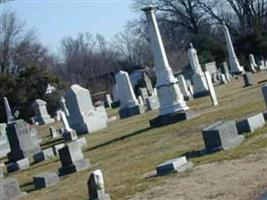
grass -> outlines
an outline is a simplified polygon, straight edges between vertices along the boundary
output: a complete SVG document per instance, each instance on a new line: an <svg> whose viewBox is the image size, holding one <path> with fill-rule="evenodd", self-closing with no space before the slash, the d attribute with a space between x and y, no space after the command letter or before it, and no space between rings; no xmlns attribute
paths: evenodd
<svg viewBox="0 0 267 200"><path fill-rule="evenodd" d="M264 111L265 107L260 88L263 83L247 88L243 88L243 81L241 79L233 81L229 84L216 87L219 102L219 106L213 107L209 97L200 98L192 101L188 104L192 109L200 111L202 115L194 119L155 129L149 128L149 121L158 115L158 111L148 112L142 115L122 120L118 120L110 123L106 129L97 133L85 135L89 146L84 151L84 156L91 160L92 166L90 169L63 177L60 182L55 186L41 190L34 190L32 183L33 176L44 171L57 171L60 166L58 158L31 166L30 169L12 174L17 177L23 190L30 193L23 199L32 200L69 200L88 199L87 182L90 172L96 169L101 169L104 175L106 188L112 199L121 200L128 199L138 192L144 191L152 187L163 184L166 179L171 178L170 176L145 179L145 175L155 169L155 166L167 160L183 155L188 152L200 150L204 148L201 132L201 129L214 122L221 120L240 119L246 116ZM261 151L267 150L267 138L265 134L267 130L267 126L254 133L246 134L246 139L244 143L238 147L230 150L192 159L195 165L226 160L237 159ZM49 134L47 125L38 127L41 136L44 138L42 147L48 147L61 141L52 141ZM265 71L255 75L256 81L261 81L265 79ZM109 116L116 115L118 110L108 110ZM55 126L59 127L62 125L58 122Z"/></svg>

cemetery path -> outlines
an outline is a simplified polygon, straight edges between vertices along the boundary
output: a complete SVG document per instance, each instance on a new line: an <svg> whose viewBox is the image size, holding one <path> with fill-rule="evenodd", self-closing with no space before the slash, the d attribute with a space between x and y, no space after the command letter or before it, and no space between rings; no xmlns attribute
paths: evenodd
<svg viewBox="0 0 267 200"><path fill-rule="evenodd" d="M201 200L243 200L257 200L265 190L267 187L267 156L266 152L262 152L237 160L225 161L200 165L195 167L192 171L182 174L178 174L167 176L164 184L151 188L143 193L138 193L130 200L146 200L150 199L157 200Z"/></svg>

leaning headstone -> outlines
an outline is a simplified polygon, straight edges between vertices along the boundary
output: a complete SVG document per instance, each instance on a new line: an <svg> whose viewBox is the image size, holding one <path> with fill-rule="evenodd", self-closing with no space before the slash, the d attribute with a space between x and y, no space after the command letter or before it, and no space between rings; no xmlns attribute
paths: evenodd
<svg viewBox="0 0 267 200"><path fill-rule="evenodd" d="M50 126L49 129L50 135L54 140L54 138L58 138L59 136L58 132L57 131L54 127Z"/></svg>
<svg viewBox="0 0 267 200"><path fill-rule="evenodd" d="M262 127L265 125L265 121L264 117L262 113L255 115L239 121L236 124L238 131L239 134L241 134L245 132L253 132Z"/></svg>
<svg viewBox="0 0 267 200"><path fill-rule="evenodd" d="M13 162L9 163L7 166L7 170L9 173L17 171L22 170L28 169L30 167L30 163L28 158L26 158Z"/></svg>
<svg viewBox="0 0 267 200"><path fill-rule="evenodd" d="M178 80L174 76L171 68L168 61L166 53L160 33L155 14L156 7L152 6L147 7L142 10L145 12L148 24L150 36L150 40L151 46L154 62L157 81L156 85L158 97L160 103L159 116L151 120L150 121L150 127L157 127L175 123L179 121L186 120L195 117L195 113L189 110L189 108L184 100L183 96L178 85Z"/></svg>
<svg viewBox="0 0 267 200"><path fill-rule="evenodd" d="M169 160L161 164L156 167L157 175L161 176L169 173L178 172L183 172L192 168L193 167L193 163L192 162L188 162L185 156L174 159L170 160Z"/></svg>
<svg viewBox="0 0 267 200"><path fill-rule="evenodd" d="M66 104L67 107L69 112L68 123L69 121L69 126L77 132L77 134L91 133L106 128L107 126L106 120L102 117L101 113L97 112L94 106L93 105L91 97L89 90L83 88L78 85L72 85L71 87L65 96Z"/></svg>
<svg viewBox="0 0 267 200"><path fill-rule="evenodd" d="M206 72L204 72L205 77L208 87L211 99L214 106L217 106L218 104L218 102L216 94L211 78L210 74L207 70Z"/></svg>
<svg viewBox="0 0 267 200"><path fill-rule="evenodd" d="M35 186L35 189L40 189L52 186L58 183L59 182L59 178L57 174L52 172L44 172L40 174L33 177L33 181Z"/></svg>
<svg viewBox="0 0 267 200"><path fill-rule="evenodd" d="M55 122L55 120L48 114L46 105L48 104L44 101L40 99L38 99L34 101L32 105L31 105L36 117L36 121L40 123L38 124L49 124Z"/></svg>
<svg viewBox="0 0 267 200"><path fill-rule="evenodd" d="M252 86L254 83L254 78L252 72L245 72L247 73L243 74L244 86L245 87Z"/></svg>
<svg viewBox="0 0 267 200"><path fill-rule="evenodd" d="M119 92L120 103L120 107L119 114L121 119L125 118L140 114L144 112L143 107L139 104L137 99L134 93L131 83L128 73L123 71L119 71L115 76L116 80L116 82Z"/></svg>
<svg viewBox="0 0 267 200"><path fill-rule="evenodd" d="M19 184L16 178L6 178L4 179L0 179L0 199L3 200L17 200L21 198L24 194L22 193L20 189Z"/></svg>
<svg viewBox="0 0 267 200"><path fill-rule="evenodd" d="M238 135L238 133L235 122L233 121L220 121L213 124L202 130L202 134L203 138L206 148L206 150L211 152L223 149L224 150L237 146L244 140L244 136L242 135Z"/></svg>
<svg viewBox="0 0 267 200"><path fill-rule="evenodd" d="M147 110L150 111L150 110L154 110L158 109L160 105L159 104L158 97L156 96L151 96L147 98L146 97L146 102Z"/></svg>
<svg viewBox="0 0 267 200"><path fill-rule="evenodd" d="M181 91L183 94L185 100L187 101L193 98L192 97L192 96L189 90L188 89L187 84L183 75L179 74L181 75L178 75L179 86L181 90Z"/></svg>
<svg viewBox="0 0 267 200"><path fill-rule="evenodd" d="M89 196L89 200L110 200L110 195L105 192L104 181L103 175L101 171L102 170L95 170L90 176L90 177L87 184L88 186Z"/></svg>
<svg viewBox="0 0 267 200"><path fill-rule="evenodd" d="M244 68L241 66L240 65L235 53L231 38L228 28L224 22L223 25L225 38L227 45L228 55L229 57L230 71L231 74L239 74L244 72Z"/></svg>
<svg viewBox="0 0 267 200"><path fill-rule="evenodd" d="M55 157L55 155L52 147L45 149L38 153L33 156L34 161L35 163L40 162L46 160L48 160L54 157Z"/></svg>
<svg viewBox="0 0 267 200"><path fill-rule="evenodd" d="M73 173L79 171L89 168L90 164L90 163L89 159L84 159L80 144L77 142L73 142L68 144L67 145L59 150L60 161L61 161L62 166L59 170L59 175L61 176L67 174Z"/></svg>
<svg viewBox="0 0 267 200"><path fill-rule="evenodd" d="M207 83L205 79L205 76L200 65L196 49L195 50L191 42L190 44L190 48L188 50L188 56L193 73L192 78L192 80L194 88L194 97L200 97L209 95L208 87Z"/></svg>
<svg viewBox="0 0 267 200"><path fill-rule="evenodd" d="M63 122L64 127L63 131L64 130L62 133L62 138L63 136L64 141L69 141L76 140L78 138L77 135L76 131L71 128L70 127L67 119L64 112L62 112L60 113L62 122Z"/></svg>
<svg viewBox="0 0 267 200"><path fill-rule="evenodd" d="M1 123L0 126L0 158L6 157L9 152L10 152L10 148L6 132L6 125L5 123Z"/></svg>

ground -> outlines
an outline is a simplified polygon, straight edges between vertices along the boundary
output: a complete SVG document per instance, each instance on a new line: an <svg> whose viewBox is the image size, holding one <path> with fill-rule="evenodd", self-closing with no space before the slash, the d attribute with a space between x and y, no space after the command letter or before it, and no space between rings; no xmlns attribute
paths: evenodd
<svg viewBox="0 0 267 200"><path fill-rule="evenodd" d="M18 178L22 189L29 194L22 199L33 200L84 200L88 199L87 181L91 172L96 169L101 169L104 175L106 190L114 200L163 199L190 199L235 199L257 199L267 187L267 134L266 136L267 126L254 133L245 134L246 139L239 147L209 155L198 157L193 155L204 148L201 129L219 120L237 120L253 114L265 111L265 105L260 89L266 78L267 72L255 73L256 84L251 87L244 88L242 78L234 80L229 84L216 87L219 102L219 106L213 107L209 97L199 98L188 103L191 109L199 111L201 115L194 119L155 129L149 128L149 120L157 116L159 111L149 112L142 115L122 120L111 122L105 130L92 134L85 135L89 146L83 151L85 157L91 160L92 165L90 169L63 177L58 185L42 190L34 190L32 179L34 175L44 171L57 171L60 166L59 158L33 165L30 169L12 174ZM194 163L194 168L188 172L160 177L148 178L157 165L169 159L175 158L185 154L191 156L190 160ZM47 126L39 126L39 131L44 139L42 147L47 147L60 142L51 140ZM108 110L110 116L117 114L117 110ZM60 122L54 125L60 127Z"/></svg>

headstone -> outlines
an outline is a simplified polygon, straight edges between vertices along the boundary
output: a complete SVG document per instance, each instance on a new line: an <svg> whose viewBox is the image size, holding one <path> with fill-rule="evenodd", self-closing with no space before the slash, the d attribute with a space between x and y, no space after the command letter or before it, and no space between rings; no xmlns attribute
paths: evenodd
<svg viewBox="0 0 267 200"><path fill-rule="evenodd" d="M178 172L183 172L187 170L192 168L193 167L193 163L192 162L188 162L185 156L174 159L170 160L169 160L161 164L156 167L157 175L164 175L169 173Z"/></svg>
<svg viewBox="0 0 267 200"><path fill-rule="evenodd" d="M243 74L244 86L245 87L252 86L254 83L254 78L252 72L245 72L247 73Z"/></svg>
<svg viewBox="0 0 267 200"><path fill-rule="evenodd" d="M54 185L58 183L59 182L59 178L57 174L52 172L44 172L38 175L34 176L33 180L35 187L35 189L39 189L49 187Z"/></svg>
<svg viewBox="0 0 267 200"><path fill-rule="evenodd" d="M108 115L104 106L97 106L96 109L96 111L100 113L103 119L106 119L104 120L108 121Z"/></svg>
<svg viewBox="0 0 267 200"><path fill-rule="evenodd" d="M209 62L211 63L206 63L205 66L206 72L207 70L210 74L212 79L212 83L216 84L219 83L218 76L218 70L216 64L216 62Z"/></svg>
<svg viewBox="0 0 267 200"><path fill-rule="evenodd" d="M3 97L4 104L6 113L7 123L7 124L11 123L15 121L15 118L13 117L11 109L8 101L7 97Z"/></svg>
<svg viewBox="0 0 267 200"><path fill-rule="evenodd" d="M23 120L18 120L14 122L9 124L8 124L6 129L11 151L8 154L8 158L10 162L15 162L15 161L23 159L27 157L30 157L35 154L39 152L40 152L40 147L38 141L34 140L31 135L30 130L27 123Z"/></svg>
<svg viewBox="0 0 267 200"><path fill-rule="evenodd" d="M191 96L195 95L194 94L194 91L191 80L187 79L186 82L186 83L188 90L189 91Z"/></svg>
<svg viewBox="0 0 267 200"><path fill-rule="evenodd" d="M101 171L102 170L95 170L90 176L90 177L87 184L88 184L89 198L89 200L110 200L110 195L105 192L104 181L103 175Z"/></svg>
<svg viewBox="0 0 267 200"><path fill-rule="evenodd" d="M115 102L120 101L119 93L117 84L114 84L112 89L113 101Z"/></svg>
<svg viewBox="0 0 267 200"><path fill-rule="evenodd" d="M206 72L204 72L205 77L208 87L211 99L214 106L217 106L218 104L218 102L216 94L211 78L210 74L207 70Z"/></svg>
<svg viewBox="0 0 267 200"><path fill-rule="evenodd" d="M105 97L105 102L104 100L105 104L106 109L107 108L111 108L112 104L111 94L110 96L110 94L106 94Z"/></svg>
<svg viewBox="0 0 267 200"><path fill-rule="evenodd" d="M265 125L265 121L264 117L262 113L255 115L239 121L236 124L238 131L239 134L241 134L245 132L253 132L262 127Z"/></svg>
<svg viewBox="0 0 267 200"><path fill-rule="evenodd" d="M35 163L40 162L46 160L48 160L54 157L55 157L55 155L52 147L45 149L38 153L33 156Z"/></svg>
<svg viewBox="0 0 267 200"><path fill-rule="evenodd" d="M224 73L226 80L227 81L229 81L227 82L231 81L231 76L229 70L229 68L227 62L223 62L221 66L221 71L223 75Z"/></svg>
<svg viewBox="0 0 267 200"><path fill-rule="evenodd" d="M0 179L3 178L4 178L4 176L5 164L4 163L0 163Z"/></svg>
<svg viewBox="0 0 267 200"><path fill-rule="evenodd" d="M151 96L147 98L146 99L146 103L147 109L148 111L153 110L159 109L159 105L160 107L159 103L158 98L157 96Z"/></svg>
<svg viewBox="0 0 267 200"><path fill-rule="evenodd" d="M128 73L123 71L119 71L115 76L116 80L116 82L119 92L120 103L120 107L119 114L121 119L125 118L140 114L144 112L143 107L139 104L137 99L134 93L130 80Z"/></svg>
<svg viewBox="0 0 267 200"><path fill-rule="evenodd" d="M182 93L184 97L184 98L186 101L192 99L192 95L191 95L189 90L188 89L185 79L183 75L178 75L179 86Z"/></svg>
<svg viewBox="0 0 267 200"><path fill-rule="evenodd" d="M36 141L39 145L42 141L42 138L39 137L39 134L37 129L33 127L28 124L29 130L30 130L30 134L33 140L34 141Z"/></svg>
<svg viewBox="0 0 267 200"><path fill-rule="evenodd" d="M63 111L67 117L69 117L69 113L68 109L66 105L66 101L64 97L61 97L60 100L60 105Z"/></svg>
<svg viewBox="0 0 267 200"><path fill-rule="evenodd" d="M57 131L54 127L50 126L49 128L50 136L54 139L59 137L59 135Z"/></svg>
<svg viewBox="0 0 267 200"><path fill-rule="evenodd" d="M235 122L233 121L220 121L213 124L202 130L202 134L206 148L207 150L212 152L213 151L222 150L220 149L226 150L233 147L238 146L244 140L244 136L240 135L238 135L238 133Z"/></svg>
<svg viewBox="0 0 267 200"><path fill-rule="evenodd" d="M138 101L141 106L144 106L144 102L142 97L140 96L138 96Z"/></svg>
<svg viewBox="0 0 267 200"><path fill-rule="evenodd" d="M144 101L147 97L149 97L148 93L147 88L139 88L139 93L141 96Z"/></svg>
<svg viewBox="0 0 267 200"><path fill-rule="evenodd" d="M250 67L252 72L255 73L257 68L258 68L257 64L256 63L255 58L253 54L249 54Z"/></svg>
<svg viewBox="0 0 267 200"><path fill-rule="evenodd" d="M178 86L177 80L174 76L171 68L168 61L167 57L161 37L155 14L155 6L149 6L143 9L144 13L145 12L148 24L149 29L151 46L154 62L157 81L156 86L159 100L160 104L160 113L158 117L150 121L150 127L157 127L178 122L179 121L189 119L195 116L189 109Z"/></svg>
<svg viewBox="0 0 267 200"><path fill-rule="evenodd" d="M59 155L59 150L63 148L64 146L65 148L65 144L63 143L59 144L53 146L53 151L55 155Z"/></svg>
<svg viewBox="0 0 267 200"><path fill-rule="evenodd" d="M67 174L73 173L79 171L89 168L90 164L90 163L89 159L84 159L84 157L79 143L77 142L73 142L68 144L67 145L59 150L60 161L61 161L62 166L59 170L59 175L61 176Z"/></svg>
<svg viewBox="0 0 267 200"><path fill-rule="evenodd" d="M20 190L19 184L16 178L7 178L3 179L0 179L0 199L3 200L16 200L23 196L23 194Z"/></svg>
<svg viewBox="0 0 267 200"><path fill-rule="evenodd" d="M200 97L209 95L208 88L208 86L206 82L204 74L200 65L196 49L195 50L191 42L190 44L190 48L188 50L188 56L193 73L192 78L192 80L194 88L194 97Z"/></svg>
<svg viewBox="0 0 267 200"><path fill-rule="evenodd" d="M25 159L18 160L14 162L9 163L7 166L7 170L9 173L21 170L24 170L30 168L30 163L28 158L23 158Z"/></svg>
<svg viewBox="0 0 267 200"><path fill-rule="evenodd" d="M64 140L65 141L69 141L76 140L78 138L77 135L76 131L71 128L70 127L67 119L64 112L61 112L60 115L61 115L61 119L63 123L64 127L64 131L62 132L62 136Z"/></svg>
<svg viewBox="0 0 267 200"><path fill-rule="evenodd" d="M262 85L261 91L262 89L262 94L264 98L266 109L267 111L267 85L266 83L263 87Z"/></svg>
<svg viewBox="0 0 267 200"><path fill-rule="evenodd" d="M106 128L107 124L106 125L106 120L102 117L101 113L97 112L92 102L89 90L83 88L78 85L72 85L70 89L65 96L66 103L69 113L68 121L71 128L75 130L78 134L91 133Z"/></svg>
<svg viewBox="0 0 267 200"><path fill-rule="evenodd" d="M79 143L80 147L82 148L86 148L87 146L87 141L85 137L82 137L78 139L77 138L76 142Z"/></svg>
<svg viewBox="0 0 267 200"><path fill-rule="evenodd" d="M241 66L240 65L235 53L231 38L228 28L224 22L223 24L225 37L227 45L228 55L229 57L230 71L231 74L240 74L244 72L244 68Z"/></svg>
<svg viewBox="0 0 267 200"><path fill-rule="evenodd" d="M221 74L220 76L221 82L221 84L227 84L228 82L225 74Z"/></svg>
<svg viewBox="0 0 267 200"><path fill-rule="evenodd" d="M146 73L144 73L144 81L147 89L148 95L149 96L153 96L154 90L153 92L153 87L150 79Z"/></svg>
<svg viewBox="0 0 267 200"><path fill-rule="evenodd" d="M44 101L40 99L38 99L34 101L32 105L31 105L36 117L36 121L40 123L38 124L49 124L54 122L55 120L52 118L51 117L47 112L47 108L46 107L47 103Z"/></svg>
<svg viewBox="0 0 267 200"><path fill-rule="evenodd" d="M55 121L59 122L61 120L60 113L63 111L61 110L57 110L55 116L54 117Z"/></svg>
<svg viewBox="0 0 267 200"><path fill-rule="evenodd" d="M266 69L266 66L264 60L261 60L259 66L258 64L258 69L262 71Z"/></svg>
<svg viewBox="0 0 267 200"><path fill-rule="evenodd" d="M6 125L5 123L1 123L0 126L0 158L6 157L9 152L10 152L10 148L6 132Z"/></svg>

